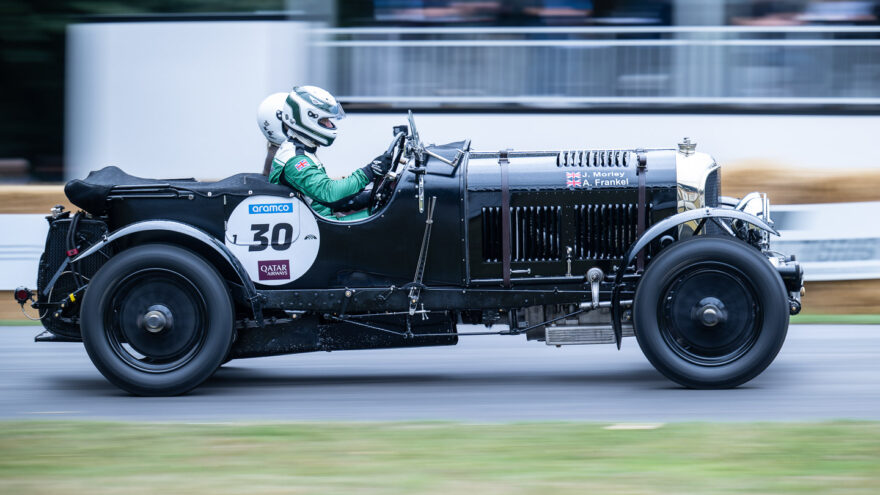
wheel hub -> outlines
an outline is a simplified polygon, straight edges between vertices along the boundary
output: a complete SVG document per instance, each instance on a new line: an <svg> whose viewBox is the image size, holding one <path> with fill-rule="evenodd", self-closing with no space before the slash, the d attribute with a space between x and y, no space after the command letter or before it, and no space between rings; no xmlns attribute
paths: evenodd
<svg viewBox="0 0 880 495"><path fill-rule="evenodd" d="M127 277L118 287L111 303L113 308L111 325L117 329L116 339L117 353L137 368L154 372L166 371L175 368L190 358L200 346L204 336L204 327L206 320L205 305L194 285L186 278L175 272L157 269L138 272Z"/></svg>
<svg viewBox="0 0 880 495"><path fill-rule="evenodd" d="M717 263L703 263L683 271L667 288L658 317L661 327L661 332L672 350L688 361L704 365L717 365L731 362L746 352L755 340L759 331L756 294L748 282L735 268Z"/></svg>
<svg viewBox="0 0 880 495"><path fill-rule="evenodd" d="M718 313L717 309L713 306L707 306L701 310L700 317L704 325L709 326L715 326L718 322Z"/></svg>
<svg viewBox="0 0 880 495"><path fill-rule="evenodd" d="M701 300L695 308L692 317L695 321L706 327L714 327L725 322L728 316L723 303L715 297L708 297Z"/></svg>
<svg viewBox="0 0 880 495"><path fill-rule="evenodd" d="M170 329L173 323L173 318L169 309L162 305L155 305L150 307L143 317L140 322L143 329L151 333L157 333L161 332L167 328Z"/></svg>

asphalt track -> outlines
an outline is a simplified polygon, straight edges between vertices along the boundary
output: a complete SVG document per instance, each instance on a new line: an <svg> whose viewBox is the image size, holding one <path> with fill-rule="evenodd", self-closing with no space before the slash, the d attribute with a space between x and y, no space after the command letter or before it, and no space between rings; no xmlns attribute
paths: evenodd
<svg viewBox="0 0 880 495"><path fill-rule="evenodd" d="M144 398L130 396L113 387L94 369L80 344L37 344L32 341L40 327L0 327L0 419L91 419L201 422L301 421L454 420L473 422L568 420L624 422L880 419L880 326L808 326L792 326L781 354L766 372L745 386L733 390L703 391L681 389L657 373L643 356L634 339L625 339L621 352L609 345L554 348L519 337L465 337L457 346L447 347L318 353L234 361L221 368L210 381L186 397Z"/></svg>

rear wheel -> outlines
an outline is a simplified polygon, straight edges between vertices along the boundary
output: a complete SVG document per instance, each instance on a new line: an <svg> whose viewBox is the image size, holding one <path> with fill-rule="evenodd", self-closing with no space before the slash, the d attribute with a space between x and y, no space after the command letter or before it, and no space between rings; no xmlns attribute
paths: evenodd
<svg viewBox="0 0 880 495"><path fill-rule="evenodd" d="M100 372L110 381L126 391L139 395L176 395L188 392L208 379L227 356L232 343L234 318L232 304L223 279L214 267L197 255L185 249L165 244L152 244L129 249L110 259L91 280L84 297L82 312L82 338L89 356Z"/></svg>
<svg viewBox="0 0 880 495"><path fill-rule="evenodd" d="M691 388L730 388L743 384L761 373L773 360L781 348L786 335L789 321L787 294L782 280L763 255L753 248L735 239L718 237L697 237L669 247L650 264L639 284L634 303L634 328L640 347L656 369L675 382Z"/></svg>

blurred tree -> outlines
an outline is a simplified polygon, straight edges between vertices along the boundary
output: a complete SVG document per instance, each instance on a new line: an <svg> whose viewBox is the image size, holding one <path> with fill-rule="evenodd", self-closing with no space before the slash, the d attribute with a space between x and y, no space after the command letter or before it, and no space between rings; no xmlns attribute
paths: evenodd
<svg viewBox="0 0 880 495"><path fill-rule="evenodd" d="M288 4L283 0L251 0L246 2L229 0L144 0L122 1L32 0L3 0L0 4L0 158L24 158L31 163L31 175L38 180L60 180L62 172L64 117L65 32L67 24L81 20L84 16L107 15L128 15L174 13L241 13L263 11L282 11Z"/></svg>

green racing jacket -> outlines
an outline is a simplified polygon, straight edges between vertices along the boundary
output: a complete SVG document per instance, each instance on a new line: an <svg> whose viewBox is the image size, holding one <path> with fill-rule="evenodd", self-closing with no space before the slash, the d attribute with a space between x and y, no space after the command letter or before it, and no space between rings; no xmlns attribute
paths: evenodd
<svg viewBox="0 0 880 495"><path fill-rule="evenodd" d="M323 165L314 153L305 148L302 144L289 140L281 145L275 155L269 175L270 182L285 185L298 191L311 200L310 206L316 212L325 217L347 221L363 219L369 216L369 211L365 209L354 213L339 217L334 212L332 206L352 197L364 189L370 180L361 168L347 177L333 180L327 175Z"/></svg>

